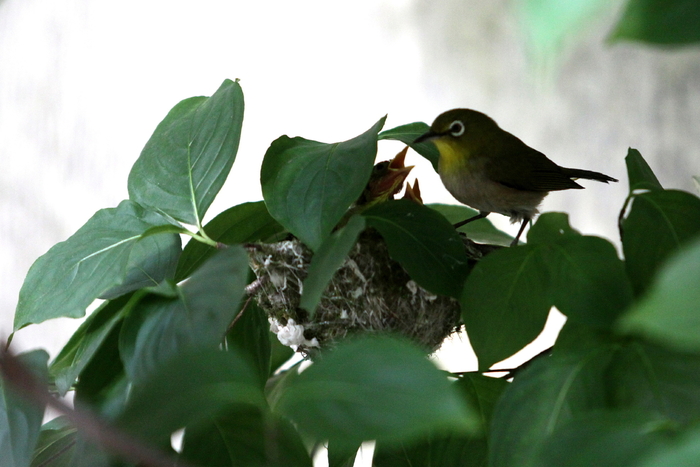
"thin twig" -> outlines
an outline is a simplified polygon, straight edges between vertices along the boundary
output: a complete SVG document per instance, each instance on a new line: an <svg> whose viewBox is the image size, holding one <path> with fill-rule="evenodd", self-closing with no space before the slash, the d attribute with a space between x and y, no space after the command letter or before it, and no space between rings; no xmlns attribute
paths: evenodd
<svg viewBox="0 0 700 467"><path fill-rule="evenodd" d="M6 350L0 352L0 375L5 382L14 387L17 393L26 399L40 406L48 406L63 414L70 423L74 426L88 439L102 446L106 449L128 461L146 467L195 467L194 465L186 463L149 446L130 435L108 424L90 411L80 408L72 408L50 394L47 388L37 380L28 368L10 351Z"/></svg>

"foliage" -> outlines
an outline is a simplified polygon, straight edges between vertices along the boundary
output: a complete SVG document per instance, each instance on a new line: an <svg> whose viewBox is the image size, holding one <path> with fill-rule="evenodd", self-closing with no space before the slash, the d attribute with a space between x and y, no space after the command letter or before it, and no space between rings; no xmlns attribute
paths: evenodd
<svg viewBox="0 0 700 467"><path fill-rule="evenodd" d="M387 201L343 219L371 175L379 140L395 139L409 143L427 126L418 122L382 132L383 118L358 137L334 145L282 136L267 150L260 175L265 201L231 207L203 226L202 219L234 163L243 116L243 95L237 82L226 80L213 96L188 99L175 106L155 131L129 176L129 200L98 213L71 237L40 257L27 275L17 308L15 329L57 317L81 317L91 302L103 298L50 365L41 350L20 356L19 363L32 371L33 391L22 391L9 369L12 356L4 353L0 434L4 466L135 465L140 461L114 446L146 446L185 466L311 465L314 447L328 442L331 465L347 465L363 441L376 440L375 466L430 466L688 465L699 462L700 382L700 330L698 285L700 278L700 200L692 194L663 188L640 154L631 148L626 158L630 189L620 217L623 260L608 240L577 233L564 213L544 213L530 229L527 245L496 249L478 261L467 257L460 237L449 224L470 211L463 207L423 206L405 200ZM264 311L251 301L245 285L253 283L246 250L251 242L274 243L291 234L305 241L315 253L303 295L303 306L312 313L325 286L364 228L376 229L392 257L428 292L458 298L469 339L479 360L479 371L447 375L428 362L424 351L400 336L375 335L353 336L314 357L314 363L300 373L298 364L280 368L290 355L270 332ZM552 306L569 318L551 352L512 372L513 382L488 376L491 366L519 351L540 333ZM20 396L34 394L36 389L75 394L76 413L40 426L41 407ZM483 220L466 229L467 235L501 245L510 238ZM170 446L171 434L184 428L182 449L176 453ZM430 160L434 150L423 144L413 148ZM182 250L178 233L192 237Z"/></svg>

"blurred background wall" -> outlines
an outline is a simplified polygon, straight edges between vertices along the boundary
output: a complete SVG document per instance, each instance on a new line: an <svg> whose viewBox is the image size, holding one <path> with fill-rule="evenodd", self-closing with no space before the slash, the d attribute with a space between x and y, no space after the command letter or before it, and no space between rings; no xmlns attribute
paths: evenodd
<svg viewBox="0 0 700 467"><path fill-rule="evenodd" d="M247 103L240 150L229 179L207 218L234 204L260 199L259 168L268 143L283 134L330 142L354 138L388 112L387 128L419 120L430 123L440 112L455 107L471 107L490 114L499 124L562 165L604 172L622 180L616 185L585 183L586 191L554 193L546 199L542 210L569 211L574 228L617 241L616 218L627 191L624 160L629 145L640 150L665 186L695 191L690 176L700 174L700 55L698 48L666 50L630 43L607 45L603 42L620 11L610 8L546 61L536 60L526 42L517 0L476 1L358 0L354 2L300 1L233 1L125 0L117 3L92 0L0 0L0 301L0 335L9 335L19 288L32 262L58 241L65 240L98 209L115 206L127 196L126 184L129 171L156 125L179 100L196 95L211 95L224 78L240 78ZM29 327L16 334L16 350L44 346L54 356L78 323L65 319ZM454 202L428 164L412 152L407 162L419 165L412 174L419 176L425 202ZM379 158L391 158L401 146L381 143ZM491 220L514 234L517 229L500 215Z"/></svg>

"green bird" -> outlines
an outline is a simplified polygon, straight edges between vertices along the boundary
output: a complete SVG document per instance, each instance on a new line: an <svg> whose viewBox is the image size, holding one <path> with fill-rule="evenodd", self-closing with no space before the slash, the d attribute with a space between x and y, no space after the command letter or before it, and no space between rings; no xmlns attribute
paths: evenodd
<svg viewBox="0 0 700 467"><path fill-rule="evenodd" d="M438 171L442 182L448 191L460 202L478 210L479 214L456 224L455 228L484 217L493 212L508 216L513 223L520 221L522 224L511 246L517 245L525 226L538 212L538 207L548 192L569 189L584 189L574 179L588 179L607 183L619 180L598 172L561 167L540 152L528 146L515 136L499 127L495 121L483 113L469 109L453 109L439 115L432 124L429 131L417 138L414 142L433 141L439 152Z"/></svg>

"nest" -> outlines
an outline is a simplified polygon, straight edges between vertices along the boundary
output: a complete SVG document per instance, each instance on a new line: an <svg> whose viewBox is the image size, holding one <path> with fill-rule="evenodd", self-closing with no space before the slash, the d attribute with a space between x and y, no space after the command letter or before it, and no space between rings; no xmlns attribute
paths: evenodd
<svg viewBox="0 0 700 467"><path fill-rule="evenodd" d="M258 278L254 295L260 307L268 313L273 330L284 344L294 346L306 356L312 356L317 350L331 347L350 334L363 333L391 333L405 336L430 353L438 349L445 338L461 328L460 305L453 298L432 294L415 283L401 266L390 258L385 242L377 232L370 229L361 234L356 244L332 278L322 296L312 319L308 311L299 307L300 295L313 253L297 239L288 240L277 243L249 245L250 265Z"/></svg>

